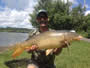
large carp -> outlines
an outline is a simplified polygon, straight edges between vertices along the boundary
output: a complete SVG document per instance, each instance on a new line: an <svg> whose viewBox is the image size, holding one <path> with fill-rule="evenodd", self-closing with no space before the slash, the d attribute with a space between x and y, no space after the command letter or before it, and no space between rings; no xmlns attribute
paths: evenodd
<svg viewBox="0 0 90 68"><path fill-rule="evenodd" d="M15 50L12 56L15 58L15 57L20 55L22 52L28 48L29 48L33 45L37 45L38 47L38 49L50 49L63 47L66 43L69 43L74 40L80 40L82 37L79 35L77 33L64 30L55 30L51 31L47 31L42 33L38 35L36 35L30 38L31 39L20 43L17 43L17 44L10 46L16 49ZM2 50L4 50L3 48Z"/></svg>

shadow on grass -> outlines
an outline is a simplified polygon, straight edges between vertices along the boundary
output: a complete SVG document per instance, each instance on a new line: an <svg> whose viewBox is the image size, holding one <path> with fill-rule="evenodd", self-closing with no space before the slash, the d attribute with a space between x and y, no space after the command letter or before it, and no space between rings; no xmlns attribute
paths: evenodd
<svg viewBox="0 0 90 68"><path fill-rule="evenodd" d="M13 60L7 61L6 60L5 65L10 68L26 68L28 64L30 59L25 58L23 59Z"/></svg>

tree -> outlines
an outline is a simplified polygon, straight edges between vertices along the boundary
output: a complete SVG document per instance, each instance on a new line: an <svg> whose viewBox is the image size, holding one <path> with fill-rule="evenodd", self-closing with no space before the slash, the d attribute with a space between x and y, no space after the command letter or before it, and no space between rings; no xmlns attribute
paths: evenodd
<svg viewBox="0 0 90 68"><path fill-rule="evenodd" d="M90 37L90 14L86 16L86 20L87 24L86 24L88 36L89 39Z"/></svg>
<svg viewBox="0 0 90 68"><path fill-rule="evenodd" d="M41 9L46 9L48 11L48 15L50 20L48 21L50 22L49 27L55 29L71 29L71 27L66 27L70 25L68 24L71 24L71 16L69 16L69 6L72 4L70 2L66 3L61 0L38 0L38 4L33 8L35 9L33 13L34 14L29 15L31 16L31 20L30 20L32 24L34 27L38 27L38 25L35 21L35 16L38 10ZM67 6L68 3L68 8Z"/></svg>
<svg viewBox="0 0 90 68"><path fill-rule="evenodd" d="M85 22L86 24L85 20L85 16L84 15L85 9L81 7L83 6L80 4L78 6L72 9L71 13L72 17L72 21L73 27L75 30L82 30L82 27L83 29Z"/></svg>
<svg viewBox="0 0 90 68"><path fill-rule="evenodd" d="M80 4L77 6L71 9L73 10L69 11L71 10L69 9L72 4L72 3L68 1L67 3L66 3L61 0L38 0L38 4L34 7L34 10L32 14L30 14L31 18L31 20L30 20L32 24L34 27L38 27L39 26L37 22L36 24L36 15L38 10L42 9L46 9L48 13L49 19L49 23L50 21L49 26L50 28L58 30L64 29L68 30L73 29L79 31L83 30L86 31L87 30L86 25L87 27L86 17L84 16L85 8L82 8L82 5Z"/></svg>

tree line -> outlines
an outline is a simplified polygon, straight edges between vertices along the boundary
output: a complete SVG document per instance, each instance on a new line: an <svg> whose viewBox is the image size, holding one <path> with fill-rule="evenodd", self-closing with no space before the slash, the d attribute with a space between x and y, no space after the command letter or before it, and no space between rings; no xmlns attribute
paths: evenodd
<svg viewBox="0 0 90 68"><path fill-rule="evenodd" d="M49 27L56 30L66 30L64 29L69 30L83 31L90 34L90 15L85 16L85 14L86 8L81 5L83 4L79 4L79 5L72 8L72 6L73 4L67 0L67 3L66 3L62 0L36 0L39 2L34 6L34 10L32 14L30 14L31 19L30 20L30 21L35 28L39 27L38 26L38 23L36 21L36 17L38 10L43 9L47 10L49 18Z"/></svg>
<svg viewBox="0 0 90 68"><path fill-rule="evenodd" d="M23 33L27 33L32 32L32 29L22 28L14 28L9 27L5 28L0 28L0 32L12 32Z"/></svg>

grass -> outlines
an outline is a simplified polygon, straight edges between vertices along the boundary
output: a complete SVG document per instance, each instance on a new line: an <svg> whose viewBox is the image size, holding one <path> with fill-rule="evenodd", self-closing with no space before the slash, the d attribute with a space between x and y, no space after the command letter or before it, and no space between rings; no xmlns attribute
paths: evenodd
<svg viewBox="0 0 90 68"><path fill-rule="evenodd" d="M67 47L66 49L65 47L60 55L56 56L55 62L56 66L56 68L90 68L90 43L84 42L85 41L81 41L79 42L73 42L70 47L70 52L67 51ZM4 52L3 54L0 54L0 68L9 68L5 66L4 62L7 61L14 59L12 58L11 57L12 52L10 51L6 51L8 52ZM25 52L20 56L15 59L26 58L27 57L28 58L31 56Z"/></svg>
<svg viewBox="0 0 90 68"><path fill-rule="evenodd" d="M85 42L82 41L78 42L73 42L72 46L70 48L70 53L68 53L66 47L61 54L62 55L57 56L56 59L56 64L57 68L90 68L90 43Z"/></svg>

